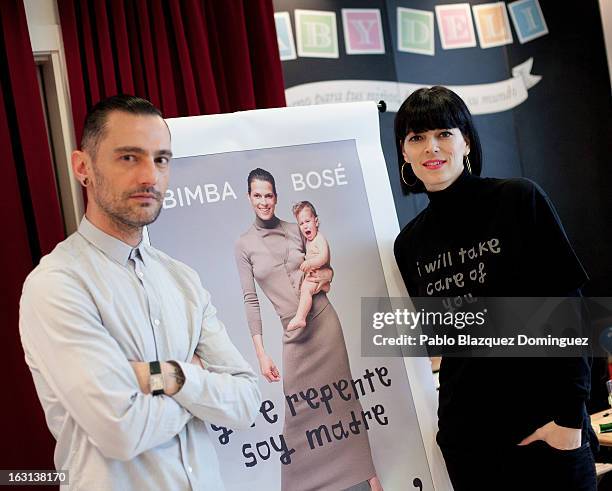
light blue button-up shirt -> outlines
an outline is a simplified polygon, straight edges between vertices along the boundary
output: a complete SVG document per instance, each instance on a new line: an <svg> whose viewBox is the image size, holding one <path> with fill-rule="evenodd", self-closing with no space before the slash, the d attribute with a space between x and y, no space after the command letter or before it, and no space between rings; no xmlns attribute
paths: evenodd
<svg viewBox="0 0 612 491"><path fill-rule="evenodd" d="M54 455L56 468L70 471L70 489L95 490L222 490L223 486L213 445L204 422L235 428L248 428L257 414L261 400L255 374L231 342L196 272L143 242L135 248L101 231L84 218L78 231L57 246L25 280L20 307L20 334L26 357L51 432L57 441ZM187 378L180 391L172 397L146 395L141 392L130 361L154 361L176 360ZM194 353L203 360L205 369L189 363Z"/></svg>

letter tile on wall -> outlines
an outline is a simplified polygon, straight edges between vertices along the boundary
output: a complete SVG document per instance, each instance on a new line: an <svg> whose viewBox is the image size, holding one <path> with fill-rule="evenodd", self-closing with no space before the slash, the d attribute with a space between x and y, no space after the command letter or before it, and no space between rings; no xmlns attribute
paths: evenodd
<svg viewBox="0 0 612 491"><path fill-rule="evenodd" d="M312 10L304 10L296 9L295 14L297 45L298 56L303 57L328 58L339 58L337 29L335 12Z"/></svg>
<svg viewBox="0 0 612 491"><path fill-rule="evenodd" d="M459 4L439 5L435 6L436 17L442 46L443 49L453 49L477 46L471 13L470 5L466 3Z"/></svg>
<svg viewBox="0 0 612 491"><path fill-rule="evenodd" d="M407 52L435 56L435 45L433 12L408 8L397 7L397 11L398 51Z"/></svg>
<svg viewBox="0 0 612 491"><path fill-rule="evenodd" d="M345 42L345 46L347 54L384 54L385 50L380 9L342 9L343 29Z"/></svg>
<svg viewBox="0 0 612 491"><path fill-rule="evenodd" d="M289 13L287 12L278 12L274 14L277 39L281 61L292 60L297 58Z"/></svg>
<svg viewBox="0 0 612 491"><path fill-rule="evenodd" d="M542 36L548 34L548 29L541 9L538 0L518 0L507 5L516 31L520 42L522 44Z"/></svg>
<svg viewBox="0 0 612 491"><path fill-rule="evenodd" d="M508 16L504 2L483 4L472 7L480 44L481 48L489 48L509 44L513 42Z"/></svg>

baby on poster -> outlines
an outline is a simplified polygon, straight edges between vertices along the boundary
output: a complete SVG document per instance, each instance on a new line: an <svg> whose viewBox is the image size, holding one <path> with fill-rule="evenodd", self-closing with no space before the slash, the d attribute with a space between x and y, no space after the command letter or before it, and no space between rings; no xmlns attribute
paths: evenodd
<svg viewBox="0 0 612 491"><path fill-rule="evenodd" d="M306 242L306 253L304 262L300 266L300 270L306 275L311 272L322 267L329 267L330 259L330 252L328 242L319 230L319 220L314 205L308 201L300 201L294 205L292 211L297 221L300 231ZM312 306L312 297L320 291L329 292L329 282L314 282L305 275L300 288L300 298L296 314L289 323L287 329L289 331L306 327L306 318Z"/></svg>

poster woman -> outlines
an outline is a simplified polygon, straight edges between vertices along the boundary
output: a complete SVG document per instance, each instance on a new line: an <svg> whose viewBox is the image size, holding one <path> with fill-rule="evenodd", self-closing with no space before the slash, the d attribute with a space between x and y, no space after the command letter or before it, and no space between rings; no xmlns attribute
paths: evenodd
<svg viewBox="0 0 612 491"><path fill-rule="evenodd" d="M262 169L254 169L248 175L248 196L255 215L255 222L236 242L236 260L243 292L247 318L262 375L270 382L278 382L282 378L274 362L265 352L261 317L255 285L255 280L272 304L283 325L283 391L286 395L298 393L312 387L319 388L334 381L352 378L342 330L337 314L323 291L314 296L306 327L287 332L287 325L296 312L302 275L299 268L304 258L304 244L297 225L280 220L275 214L277 195L274 178L269 172ZM351 410L358 414L362 410L359 401L353 398L348 401L334 399L331 414L322 407L315 410L301 399L286 410L283 433L289 447L295 450L290 464L282 466L282 489L294 491L304 490L337 491L368 480L373 490L382 490L373 465L367 433L352 434L346 438L311 447L305 433L324 424L329 428L340 420L350 419ZM323 277L332 273L328 270L318 272Z"/></svg>

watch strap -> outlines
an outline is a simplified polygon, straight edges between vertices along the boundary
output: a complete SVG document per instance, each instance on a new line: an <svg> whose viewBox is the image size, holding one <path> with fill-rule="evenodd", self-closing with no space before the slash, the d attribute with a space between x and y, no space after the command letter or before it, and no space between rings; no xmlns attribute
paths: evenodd
<svg viewBox="0 0 612 491"><path fill-rule="evenodd" d="M151 361L150 363L149 361L150 374L152 375L161 374L161 365L159 361Z"/></svg>
<svg viewBox="0 0 612 491"><path fill-rule="evenodd" d="M154 396L160 395L164 393L163 386L163 381L161 369L161 365L159 361L150 361L149 366L150 375L152 382L155 378L157 383L158 384L152 384L151 394ZM154 385L157 387L153 388Z"/></svg>

